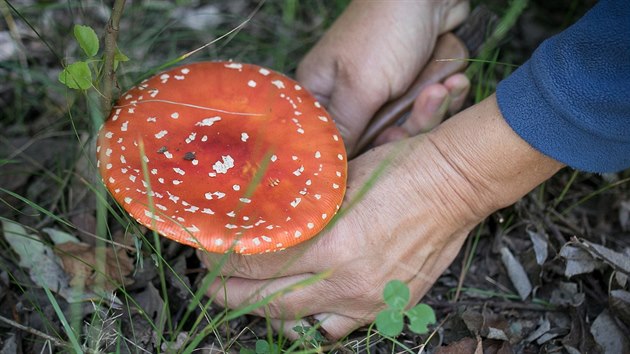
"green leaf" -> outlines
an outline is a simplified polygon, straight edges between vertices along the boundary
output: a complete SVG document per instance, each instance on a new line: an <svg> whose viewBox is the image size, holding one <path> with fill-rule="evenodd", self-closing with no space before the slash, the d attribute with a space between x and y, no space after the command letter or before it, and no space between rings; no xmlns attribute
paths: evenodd
<svg viewBox="0 0 630 354"><path fill-rule="evenodd" d="M124 62L129 61L129 58L124 54L117 48L116 49L116 50L114 58L114 70L117 70L118 65L120 62Z"/></svg>
<svg viewBox="0 0 630 354"><path fill-rule="evenodd" d="M299 338L299 342L305 347L310 346L314 348L320 347L326 340L319 330L318 331L315 327L299 325L292 328L294 332L298 334Z"/></svg>
<svg viewBox="0 0 630 354"><path fill-rule="evenodd" d="M270 343L264 340L257 340L256 342L255 353L258 354L276 354L280 353L280 348L277 344L273 343L270 344Z"/></svg>
<svg viewBox="0 0 630 354"><path fill-rule="evenodd" d="M60 73L58 78L60 82L72 89L77 89L86 90L92 86L92 74L89 68L87 63L80 61L69 65Z"/></svg>
<svg viewBox="0 0 630 354"><path fill-rule="evenodd" d="M267 341L263 340L257 340L255 346L255 350L257 354L268 354L270 353L270 349L269 344Z"/></svg>
<svg viewBox="0 0 630 354"><path fill-rule="evenodd" d="M383 294L385 303L389 305L391 308L396 309L403 311L409 302L410 294L408 287L406 284L399 280L392 280L386 284Z"/></svg>
<svg viewBox="0 0 630 354"><path fill-rule="evenodd" d="M299 335L300 339L311 344L315 347L322 344L326 339L320 332L320 331L312 327L308 326L299 325L294 327L291 329Z"/></svg>
<svg viewBox="0 0 630 354"><path fill-rule="evenodd" d="M436 322L436 318L434 310L428 305L424 304L419 304L411 309L405 312L405 314L409 319L410 322L409 325L410 330L416 333L420 334L424 334L428 332L428 325Z"/></svg>
<svg viewBox="0 0 630 354"><path fill-rule="evenodd" d="M401 311L393 309L386 309L377 314L376 320L376 326L379 332L387 336L393 337L398 336L402 332L404 323L403 319L403 315Z"/></svg>
<svg viewBox="0 0 630 354"><path fill-rule="evenodd" d="M99 40L95 32L91 27L82 25L75 25L73 31L76 39L80 46L88 57L93 57L98 53L99 47Z"/></svg>

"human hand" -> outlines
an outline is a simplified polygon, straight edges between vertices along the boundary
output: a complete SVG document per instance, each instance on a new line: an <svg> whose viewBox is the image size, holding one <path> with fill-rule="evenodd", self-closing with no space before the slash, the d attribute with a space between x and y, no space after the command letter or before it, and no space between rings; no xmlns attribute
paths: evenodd
<svg viewBox="0 0 630 354"><path fill-rule="evenodd" d="M382 290L387 281L397 279L408 282L413 304L420 299L457 254L469 230L491 212L512 203L557 171L562 165L534 150L511 130L500 115L493 97L457 115L427 135L403 140L396 144L387 144L368 152L351 162L345 206L355 204L328 230L309 242L277 253L252 256L230 255L220 271L229 278L215 281L207 294L228 307L235 308L257 302L270 296L267 306L254 310L255 314L271 318L274 326L283 329L288 336L295 338L296 334L290 330L298 319L311 315L321 322L321 327L331 339L338 339L363 324L371 322L383 305ZM361 199L355 201L360 190L384 162L386 168ZM199 254L202 260L211 270L221 261L222 255ZM324 276L309 286L291 287L319 274Z"/></svg>
<svg viewBox="0 0 630 354"><path fill-rule="evenodd" d="M207 293L219 303L232 309L256 302L319 274L326 274L322 279L309 286L295 289L275 298L266 306L254 310L254 314L268 317L290 337L296 338L291 329L300 318L312 315L319 321L330 339L338 339L357 327L371 322L382 306L382 289L389 279L399 279L409 283L413 301L419 300L456 255L469 230L478 222L478 218L456 194L446 196L437 185L443 179L439 176L445 169L437 159L437 152L425 141L418 142L407 138L398 145L390 144L369 152L350 162L348 187L344 205L351 205L372 174L384 163L386 169L366 195L347 211L333 227L312 241L276 253L251 256L230 255L221 270L221 274L228 276L224 283L218 278ZM223 255L199 254L208 269L215 269Z"/></svg>
<svg viewBox="0 0 630 354"><path fill-rule="evenodd" d="M457 26L468 15L468 2L459 0L437 1L398 2L353 1L320 41L305 57L298 68L297 79L325 105L335 121L343 137L350 157L355 154L354 148L366 125L377 110L386 102L402 94L424 66L431 55L437 36ZM421 106L434 108L424 117L415 115L424 131L439 122L446 109L458 111L469 87L468 79L460 74L446 80L443 84L436 84L426 88L417 100L425 102ZM380 140L384 142L404 136L415 135L418 131L393 130Z"/></svg>

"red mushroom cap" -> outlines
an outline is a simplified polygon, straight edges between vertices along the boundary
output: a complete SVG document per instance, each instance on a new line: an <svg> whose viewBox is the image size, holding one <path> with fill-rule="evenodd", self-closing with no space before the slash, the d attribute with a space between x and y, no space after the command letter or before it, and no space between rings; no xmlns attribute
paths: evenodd
<svg viewBox="0 0 630 354"><path fill-rule="evenodd" d="M346 154L340 135L328 114L312 95L290 78L259 66L229 62L202 62L178 67L154 76L123 94L99 133L97 145L98 165L105 184L117 201L140 223L173 240L213 252L225 252L233 248L235 252L249 254L280 250L307 240L322 230L339 208L345 191L347 169Z"/></svg>

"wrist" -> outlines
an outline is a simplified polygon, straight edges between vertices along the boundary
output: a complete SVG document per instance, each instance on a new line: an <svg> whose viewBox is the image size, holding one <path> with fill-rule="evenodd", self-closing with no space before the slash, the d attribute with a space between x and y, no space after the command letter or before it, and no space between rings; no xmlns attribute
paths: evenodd
<svg viewBox="0 0 630 354"><path fill-rule="evenodd" d="M451 170L450 184L457 184L452 187L475 216L482 218L499 209L512 204L558 171L563 165L535 150L512 130L501 115L494 95L480 103L460 113L444 123L426 137L439 153L446 168Z"/></svg>

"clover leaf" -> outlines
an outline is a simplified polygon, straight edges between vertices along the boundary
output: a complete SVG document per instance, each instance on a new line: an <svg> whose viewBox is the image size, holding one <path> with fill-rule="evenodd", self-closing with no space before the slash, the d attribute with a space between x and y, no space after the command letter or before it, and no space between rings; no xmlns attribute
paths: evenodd
<svg viewBox="0 0 630 354"><path fill-rule="evenodd" d="M408 303L410 298L410 293L408 288L406 284L399 280L392 280L386 284L383 294L385 303L390 307L394 309L404 310Z"/></svg>
<svg viewBox="0 0 630 354"><path fill-rule="evenodd" d="M404 317L406 316L409 320L409 329L414 332L420 334L424 334L428 332L428 325L436 322L435 314L432 308L425 304L419 304L409 310L405 310L410 300L410 292L408 286L403 282L399 280L392 280L386 284L383 293L384 302L389 306L377 314L375 322L377 328L381 334L392 337L398 336L402 331L404 327Z"/></svg>
<svg viewBox="0 0 630 354"><path fill-rule="evenodd" d="M72 89L77 89L86 90L92 86L92 74L89 67L87 63L82 61L80 61L71 64L64 68L64 70L59 74L58 79L63 84Z"/></svg>
<svg viewBox="0 0 630 354"><path fill-rule="evenodd" d="M409 318L409 329L414 332L419 334L423 334L429 332L428 325L436 322L436 318L434 310L428 305L424 304L419 304L404 313Z"/></svg>
<svg viewBox="0 0 630 354"><path fill-rule="evenodd" d="M398 335L402 332L404 324L403 313L398 309L394 309L388 308L378 313L376 319L376 325L379 332L385 335L389 336L394 337Z"/></svg>

